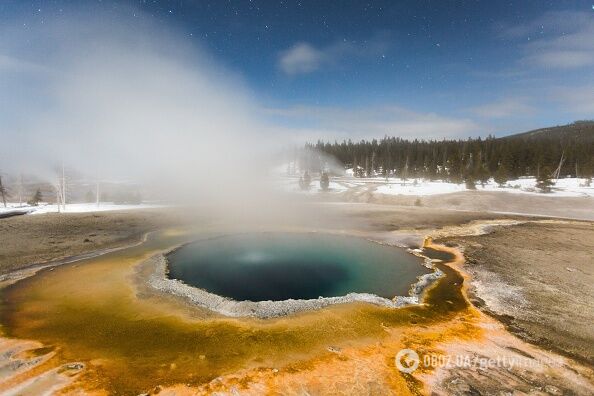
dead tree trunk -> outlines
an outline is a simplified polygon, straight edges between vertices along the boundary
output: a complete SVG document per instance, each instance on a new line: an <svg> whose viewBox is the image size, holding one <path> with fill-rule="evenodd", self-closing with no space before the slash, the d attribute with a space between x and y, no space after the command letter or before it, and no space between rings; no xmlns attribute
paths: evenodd
<svg viewBox="0 0 594 396"><path fill-rule="evenodd" d="M0 175L0 193L2 196L2 198L3 204L5 208L7 207L6 196L6 192L4 187L2 183L2 179Z"/></svg>

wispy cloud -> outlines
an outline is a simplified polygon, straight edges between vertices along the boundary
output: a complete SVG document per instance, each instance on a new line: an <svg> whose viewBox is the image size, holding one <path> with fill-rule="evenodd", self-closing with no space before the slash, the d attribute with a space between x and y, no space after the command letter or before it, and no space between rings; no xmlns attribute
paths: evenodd
<svg viewBox="0 0 594 396"><path fill-rule="evenodd" d="M461 118L449 117L433 113L425 113L417 112L396 106L361 108L322 107L299 106L290 108L276 109L269 109L267 114L290 122L297 135L317 140L322 137L328 139L341 139L380 138L386 135L414 139L438 139L450 137L454 138L483 135L487 132L486 128L467 118Z"/></svg>
<svg viewBox="0 0 594 396"><path fill-rule="evenodd" d="M479 106L471 108L470 111L477 116L487 118L500 118L519 117L532 115L536 112L535 108L527 103L527 99L523 98L517 98L506 98Z"/></svg>
<svg viewBox="0 0 594 396"><path fill-rule="evenodd" d="M559 103L564 110L570 113L578 115L580 117L591 118L594 114L594 85L579 87L568 87L558 88L553 90L552 96L557 103Z"/></svg>
<svg viewBox="0 0 594 396"><path fill-rule="evenodd" d="M527 61L538 66L559 69L567 69L585 67L594 65L594 51L590 52L579 50L551 50L540 53L534 53L526 58ZM591 37L594 37L594 31L593 31Z"/></svg>
<svg viewBox="0 0 594 396"><path fill-rule="evenodd" d="M39 72L47 69L42 65L21 59L16 57L3 54L0 54L0 72L4 73L9 72Z"/></svg>
<svg viewBox="0 0 594 396"><path fill-rule="evenodd" d="M502 32L502 37L512 39L522 39L527 41L522 47L524 54L521 62L527 65L551 69L568 69L594 66L594 19L590 13L571 11L548 12L541 17L523 25L504 28Z"/></svg>
<svg viewBox="0 0 594 396"><path fill-rule="evenodd" d="M312 72L316 70L327 60L327 56L321 51L315 48L311 45L307 43L298 43L281 54L279 58L279 67L287 74L292 75Z"/></svg>
<svg viewBox="0 0 594 396"><path fill-rule="evenodd" d="M336 66L342 63L346 58L356 58L375 57L380 56L386 52L388 48L388 43L385 37L379 36L369 40L357 41L348 41L346 40L338 41L324 47L318 47L306 42L298 42L288 49L279 53L277 66L282 71L288 75L293 75L304 74L314 72L328 66Z"/></svg>

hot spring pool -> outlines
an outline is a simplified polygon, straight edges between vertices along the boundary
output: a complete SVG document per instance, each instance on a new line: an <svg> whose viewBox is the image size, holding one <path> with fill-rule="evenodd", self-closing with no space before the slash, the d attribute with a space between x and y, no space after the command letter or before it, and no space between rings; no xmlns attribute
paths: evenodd
<svg viewBox="0 0 594 396"><path fill-rule="evenodd" d="M421 259L412 255L403 249L381 245L361 238L312 233L308 234L290 233L262 233L225 236L192 243L184 246L168 255L169 277L180 280L189 285L236 300L264 301L268 300L307 299L342 296L352 292L371 293L387 298L392 298L397 295L406 295L418 276L430 272L422 263Z"/></svg>

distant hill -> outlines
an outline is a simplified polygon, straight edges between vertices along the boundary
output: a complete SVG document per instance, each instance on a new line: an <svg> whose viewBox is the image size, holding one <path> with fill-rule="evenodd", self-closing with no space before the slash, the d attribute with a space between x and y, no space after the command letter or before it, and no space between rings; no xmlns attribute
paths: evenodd
<svg viewBox="0 0 594 396"><path fill-rule="evenodd" d="M583 142L594 142L594 121L578 121L567 125L543 128L521 133L503 137L499 139L506 140L514 139L533 140L575 140Z"/></svg>

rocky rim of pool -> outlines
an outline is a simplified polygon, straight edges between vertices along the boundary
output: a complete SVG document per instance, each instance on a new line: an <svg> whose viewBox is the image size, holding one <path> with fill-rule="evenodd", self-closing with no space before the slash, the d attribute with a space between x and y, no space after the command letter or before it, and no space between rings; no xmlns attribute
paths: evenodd
<svg viewBox="0 0 594 396"><path fill-rule="evenodd" d="M419 303L424 290L443 274L439 269L435 267L430 259L422 255L420 249L404 249L400 247L383 244L372 240L351 236L326 234L322 233L283 233L299 239L304 237L325 238L349 238L348 243L367 243L382 249L397 249L418 260L421 269L418 274L408 286L408 293L391 297L378 295L372 292L350 292L340 295L320 296L316 298L290 298L278 300L270 299L257 301L245 300L239 300L207 290L206 288L188 284L171 276L171 255L176 254L189 246L214 240L215 237L178 246L171 250L153 255L141 263L138 268L137 273L141 282L154 292L166 294L182 300L194 306L200 307L230 317L252 317L264 319L294 314L300 312L320 309L330 305L361 302L392 308L396 308ZM215 238L234 238L238 235L224 235ZM253 235L275 235L267 233L254 233Z"/></svg>

